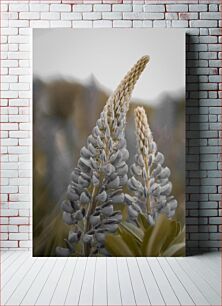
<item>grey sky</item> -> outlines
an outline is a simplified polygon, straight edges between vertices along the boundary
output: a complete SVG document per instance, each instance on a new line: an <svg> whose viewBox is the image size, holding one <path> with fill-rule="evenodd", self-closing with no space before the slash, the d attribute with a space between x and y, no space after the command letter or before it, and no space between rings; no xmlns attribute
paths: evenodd
<svg viewBox="0 0 222 306"><path fill-rule="evenodd" d="M109 90L114 90L123 76L136 61L142 56L146 54L150 55L150 62L136 86L132 97L146 101L154 101L164 92L172 93L174 95L180 94L184 92L185 84L185 31L182 29L34 29L33 40L34 61L33 66L34 74L46 80L58 77L73 78L83 81L87 81L92 74L93 74L100 84Z"/></svg>

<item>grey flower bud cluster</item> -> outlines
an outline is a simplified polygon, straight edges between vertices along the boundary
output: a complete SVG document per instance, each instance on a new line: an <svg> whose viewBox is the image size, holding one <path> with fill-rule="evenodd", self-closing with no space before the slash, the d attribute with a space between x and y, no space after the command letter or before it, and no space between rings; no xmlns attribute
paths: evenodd
<svg viewBox="0 0 222 306"><path fill-rule="evenodd" d="M174 216L177 205L177 200L171 195L172 189L172 184L169 179L171 173L169 168L163 166L164 162L164 155L157 150L157 145L153 139L151 131L149 127L146 114L143 107L137 107L135 110L135 118L137 142L137 146L138 152L135 156L135 162L130 168L132 177L128 181L128 186L134 196L125 195L126 201L129 205L128 207L129 217L132 220L136 219L139 212L142 212L146 217L150 224L155 224L156 217L161 213L165 213L169 219Z"/></svg>
<svg viewBox="0 0 222 306"><path fill-rule="evenodd" d="M67 256L75 252L77 242L83 242L84 248L83 255L87 256L96 254L99 252L105 254L104 240L107 233L116 231L122 219L122 213L115 208L116 204L123 203L125 198L123 192L123 186L128 182L128 168L127 163L129 153L126 147L125 134L126 114L128 110L132 91L137 80L148 62L148 57L142 57L129 72L120 84L115 92L108 100L96 124L87 140L87 144L81 150L77 166L71 174L71 181L68 187L65 201L62 203L63 219L65 223L72 226L68 238L65 240L67 248L57 247L56 252L58 256Z"/></svg>

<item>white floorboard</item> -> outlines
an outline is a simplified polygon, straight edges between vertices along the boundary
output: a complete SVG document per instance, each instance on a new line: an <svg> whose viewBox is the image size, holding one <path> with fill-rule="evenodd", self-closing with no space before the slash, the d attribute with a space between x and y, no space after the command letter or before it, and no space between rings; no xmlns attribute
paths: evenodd
<svg viewBox="0 0 222 306"><path fill-rule="evenodd" d="M221 258L219 253L213 253L191 257L177 258L33 258L29 252L6 251L1 253L1 298L0 305L39 305L43 306L52 305L56 306L66 305L75 306L98 305L102 306L109 305L135 305L139 306L146 305L221 305Z"/></svg>

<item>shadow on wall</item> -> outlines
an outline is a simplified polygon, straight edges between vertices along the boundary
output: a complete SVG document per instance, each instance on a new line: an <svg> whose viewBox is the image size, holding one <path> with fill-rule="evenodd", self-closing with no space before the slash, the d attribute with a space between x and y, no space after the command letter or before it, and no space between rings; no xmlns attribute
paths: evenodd
<svg viewBox="0 0 222 306"><path fill-rule="evenodd" d="M200 126L200 95L199 91L200 87L199 82L199 76L197 72L198 65L194 66L193 62L198 63L198 50L195 49L198 44L196 44L193 37L187 34L186 37L186 107L186 252L188 256L207 252L211 251L206 247L201 247L199 241L199 232L208 232L208 224L203 223L201 217L200 202L203 200L202 197L200 181L202 174L200 163L201 156L200 147L201 143Z"/></svg>

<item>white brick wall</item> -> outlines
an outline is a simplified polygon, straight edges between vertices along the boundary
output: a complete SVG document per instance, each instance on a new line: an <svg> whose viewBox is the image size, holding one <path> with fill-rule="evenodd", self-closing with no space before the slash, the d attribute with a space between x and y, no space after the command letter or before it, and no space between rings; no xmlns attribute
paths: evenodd
<svg viewBox="0 0 222 306"><path fill-rule="evenodd" d="M31 94L31 48L30 28L39 27L177 27L186 27L189 34L187 46L187 239L188 248L192 251L200 249L216 250L220 247L220 238L218 233L222 231L220 203L221 197L221 173L219 133L221 121L221 70L221 35L219 21L221 17L221 6L219 0L164 0L86 0L63 0L38 1L34 0L16 1L1 1L1 134L1 178L1 248L26 248L31 246L30 192L31 178L31 150L30 143L31 127L30 116Z"/></svg>

